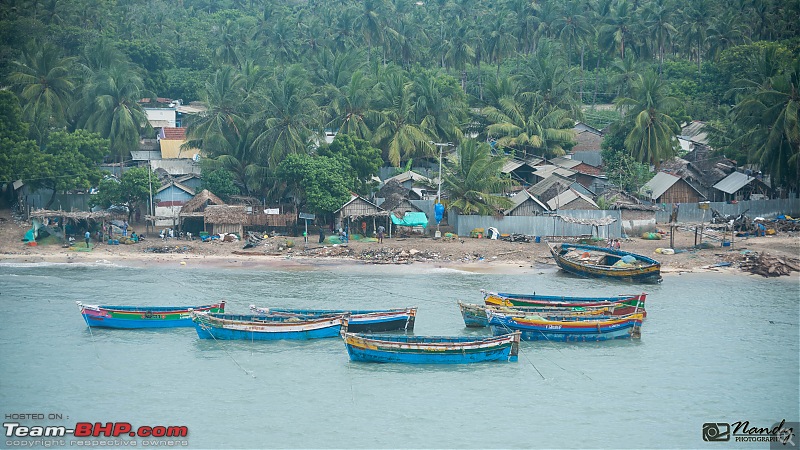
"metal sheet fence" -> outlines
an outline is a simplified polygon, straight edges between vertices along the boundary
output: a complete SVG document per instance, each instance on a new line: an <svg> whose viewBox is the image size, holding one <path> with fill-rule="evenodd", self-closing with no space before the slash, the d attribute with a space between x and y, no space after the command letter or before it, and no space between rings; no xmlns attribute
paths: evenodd
<svg viewBox="0 0 800 450"><path fill-rule="evenodd" d="M771 219L781 214L795 217L800 214L800 199L796 198L764 200L754 201L741 201L737 203L711 202L709 210L703 216L703 210L699 209L696 203L679 204L678 222L697 223L710 220L712 216L711 208L723 215L738 215L744 213L751 218L760 217ZM672 210L673 204L659 204L662 210L656 213L656 223L668 223Z"/></svg>
<svg viewBox="0 0 800 450"><path fill-rule="evenodd" d="M619 211L613 210L600 211L596 210L562 210L557 214L580 219L598 219L609 216L618 219L611 224L597 227L566 222L558 217L554 216L508 216L500 218L489 216L459 215L452 224L459 236L468 236L472 229L494 227L502 234L523 234L533 236L570 236L574 237L595 235L604 238L621 238L622 230Z"/></svg>

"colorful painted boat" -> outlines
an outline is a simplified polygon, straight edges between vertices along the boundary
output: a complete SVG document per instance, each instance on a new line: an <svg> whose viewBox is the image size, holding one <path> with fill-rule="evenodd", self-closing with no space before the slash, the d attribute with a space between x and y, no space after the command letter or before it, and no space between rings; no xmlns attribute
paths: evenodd
<svg viewBox="0 0 800 450"><path fill-rule="evenodd" d="M620 250L594 246L578 244L561 243L559 244L548 244L550 251L558 266L565 271L582 277L595 278L600 278L643 283L657 283L663 281L660 272L660 263L652 258Z"/></svg>
<svg viewBox="0 0 800 450"><path fill-rule="evenodd" d="M376 310L348 310L314 309L267 308L250 305L250 309L253 314L305 318L314 318L349 315L348 329L353 332L413 331L417 307Z"/></svg>
<svg viewBox="0 0 800 450"><path fill-rule="evenodd" d="M600 296L561 296L530 294L498 293L481 290L484 296L484 304L508 307L537 307L573 309L580 308L596 308L613 307L617 315L622 315L640 312L646 315L645 309L646 293L599 297Z"/></svg>
<svg viewBox="0 0 800 450"><path fill-rule="evenodd" d="M299 340L335 337L339 335L342 323L346 316L334 316L310 319L302 319L295 317L281 317L258 315L219 314L195 311L191 311L191 316L199 337L203 339L228 340Z"/></svg>
<svg viewBox="0 0 800 450"><path fill-rule="evenodd" d="M521 332L516 332L490 337L460 336L422 336L400 335L375 335L352 333L343 330L342 335L351 361L386 363L431 364L462 364L495 361L517 361Z"/></svg>
<svg viewBox="0 0 800 450"><path fill-rule="evenodd" d="M494 334L498 335L515 331L521 332L522 339L527 340L570 341L602 341L615 339L640 338L643 314L635 314L619 317L596 320L586 317L563 317L559 318L523 317L508 316L490 311L488 315L490 325Z"/></svg>
<svg viewBox="0 0 800 450"><path fill-rule="evenodd" d="M76 301L81 313L88 326L93 327L120 328L126 329L151 328L190 327L194 325L190 314L190 310L217 313L223 313L225 308L225 302L196 306L127 306L89 305Z"/></svg>
<svg viewBox="0 0 800 450"><path fill-rule="evenodd" d="M458 302L461 313L466 327L473 328L485 327L489 325L488 318L488 311L519 317L524 317L533 315L537 315L545 317L559 317L570 316L574 317L585 316L589 316L596 318L603 316L609 317L626 315L631 313L618 313L614 306L592 307L585 308L575 307L510 307L491 305L470 304L461 302ZM627 310L630 306L622 306L622 310Z"/></svg>

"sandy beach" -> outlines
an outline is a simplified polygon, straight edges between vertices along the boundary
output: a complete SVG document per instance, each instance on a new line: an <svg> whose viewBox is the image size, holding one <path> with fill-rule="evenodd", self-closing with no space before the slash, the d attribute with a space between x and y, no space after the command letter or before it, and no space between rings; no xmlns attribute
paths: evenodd
<svg viewBox="0 0 800 450"><path fill-rule="evenodd" d="M416 265L450 268L485 273L514 273L522 271L557 269L545 243L519 242L461 237L453 239L435 239L427 237L387 238L383 242L351 240L347 245L319 244L317 235L310 236L307 244L299 237L276 236L264 239L255 247L245 249L242 241L229 242L170 239L165 241L153 235L141 242L129 245L110 245L93 240L88 252L82 239L69 249L60 244L29 246L21 241L30 224L12 218L9 210L0 210L0 262L29 263L47 262L52 263L87 263L106 262L129 266L139 266L157 264L169 266L256 267L302 270L360 264ZM747 252L759 252L781 257L796 258L800 255L800 237L795 232L759 237L737 238L730 247L722 247L719 242L706 239L715 246L705 249L694 249L695 232L678 230L675 236L675 248L680 250L673 255L657 254L656 249L669 247L669 235L661 240L646 240L636 237L622 241L621 249L655 258L662 263L662 274L692 272L740 272L738 266ZM131 228L141 233L145 229L144 224L133 224ZM721 263L732 263L727 267L712 267ZM800 275L792 271L793 278Z"/></svg>

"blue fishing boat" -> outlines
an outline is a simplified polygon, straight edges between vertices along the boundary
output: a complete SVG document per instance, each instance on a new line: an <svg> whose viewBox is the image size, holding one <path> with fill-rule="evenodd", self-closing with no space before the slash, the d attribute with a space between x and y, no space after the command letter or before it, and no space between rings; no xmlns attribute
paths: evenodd
<svg viewBox="0 0 800 450"><path fill-rule="evenodd" d="M300 309L265 307L258 307L250 304L250 309L253 314L282 317L314 318L349 315L348 328L350 332L376 332L399 331L413 331L417 307L390 309L362 310L305 309Z"/></svg>
<svg viewBox="0 0 800 450"><path fill-rule="evenodd" d="M487 315L488 311L521 317L536 315L546 317L551 316L555 317L572 316L590 316L594 318L609 316L619 316L631 313L633 311L622 314L615 308L619 307L623 310L627 311L630 307L625 305L620 307L618 304L607 305L600 307L564 307L560 306L548 307L534 307L518 306L510 307L494 305L484 305L464 303L459 301L458 304L466 327L471 328L479 328L489 326Z"/></svg>
<svg viewBox="0 0 800 450"><path fill-rule="evenodd" d="M218 314L192 311L191 316L200 339L231 340L299 340L335 337L339 335L342 323L346 316L334 316L310 319L303 319L295 317L280 317L256 315Z"/></svg>
<svg viewBox="0 0 800 450"><path fill-rule="evenodd" d="M206 305L192 306L169 306L89 305L76 301L81 314L88 326L93 327L118 328L125 329L154 328L192 327L193 323L190 314L190 310L218 313L223 313L225 308L225 302Z"/></svg>
<svg viewBox="0 0 800 450"><path fill-rule="evenodd" d="M548 317L534 316L520 317L487 311L490 326L494 334L499 335L515 331L521 332L522 340L575 341L602 341L615 339L640 338L643 314L635 314L619 317L603 317L599 319L594 319L590 317Z"/></svg>
<svg viewBox="0 0 800 450"><path fill-rule="evenodd" d="M663 281L660 272L660 263L652 258L621 250L580 244L559 243L561 244L548 244L549 249L558 266L565 271L582 277L593 278L603 278L622 281L645 283L657 283Z"/></svg>
<svg viewBox="0 0 800 450"><path fill-rule="evenodd" d="M513 332L493 337L457 336L421 336L399 335L376 335L352 333L346 331L346 324L341 333L351 361L386 363L433 364L462 364L492 361L517 361L519 348L520 332Z"/></svg>

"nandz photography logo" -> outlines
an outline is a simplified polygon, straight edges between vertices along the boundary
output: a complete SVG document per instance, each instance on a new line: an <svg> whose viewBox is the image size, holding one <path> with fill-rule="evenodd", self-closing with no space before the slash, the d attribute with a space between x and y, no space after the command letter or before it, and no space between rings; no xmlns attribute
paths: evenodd
<svg viewBox="0 0 800 450"><path fill-rule="evenodd" d="M769 442L772 448L797 447L795 432L798 427L798 422L788 422L784 419L770 427L760 427L751 425L749 421L739 421L730 423L720 422L711 422L703 424L702 433L703 440L707 442L727 442L733 440L736 442Z"/></svg>

